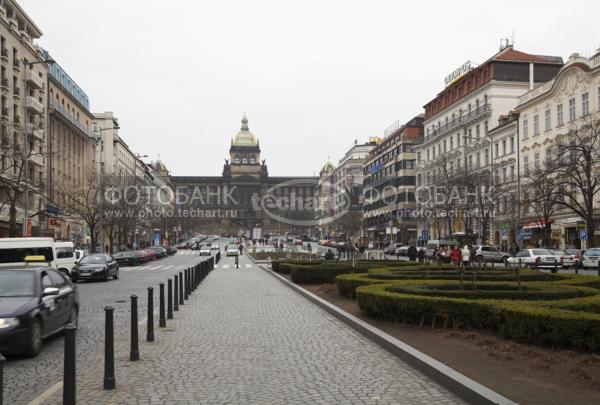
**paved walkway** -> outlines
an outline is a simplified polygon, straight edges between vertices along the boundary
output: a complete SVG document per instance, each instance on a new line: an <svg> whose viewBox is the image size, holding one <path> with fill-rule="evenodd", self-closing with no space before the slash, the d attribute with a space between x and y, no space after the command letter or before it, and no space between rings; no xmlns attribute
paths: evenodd
<svg viewBox="0 0 600 405"><path fill-rule="evenodd" d="M102 391L102 364L96 364L92 371L78 377L78 399L80 403L149 404L225 404L452 404L461 402L446 390L288 288L256 266L247 267L245 257L240 270L235 270L228 258L205 280L168 325L167 329L157 330L155 343L140 343L141 361L128 362L128 352L121 346L117 353L117 390ZM58 392L49 402L60 403ZM145 337L145 327L141 327L140 335Z"/></svg>

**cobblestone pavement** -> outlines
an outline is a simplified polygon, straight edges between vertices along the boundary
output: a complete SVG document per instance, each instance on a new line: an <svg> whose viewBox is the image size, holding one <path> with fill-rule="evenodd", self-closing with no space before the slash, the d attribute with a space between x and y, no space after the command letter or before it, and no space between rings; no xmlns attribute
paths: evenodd
<svg viewBox="0 0 600 405"><path fill-rule="evenodd" d="M201 260L196 252L195 256L180 256L161 259L142 266L120 268L120 279L106 282L86 282L77 284L80 300L79 327L77 333L77 367L78 375L83 375L89 367L103 367L104 339L104 307L111 304L115 309L115 337L116 345L126 347L129 343L129 296L136 293L139 297L140 319L144 319L146 313L147 291L148 286L154 287L155 303L158 299L158 283L165 281L177 272ZM9 357L4 376L5 404L26 404L63 379L63 357L64 341L63 334L45 340L41 354L35 358ZM145 332L145 328L141 328L140 333Z"/></svg>
<svg viewBox="0 0 600 405"><path fill-rule="evenodd" d="M427 404L453 404L461 401L443 388L311 303L250 263L244 255L237 270L231 258L225 258L194 293L165 329L157 329L155 343L140 342L140 362L129 362L127 347L120 347L116 354L116 390L102 391L103 365L100 361L83 374L78 372L78 399L80 403L107 404ZM49 399L48 403L60 403L60 392Z"/></svg>

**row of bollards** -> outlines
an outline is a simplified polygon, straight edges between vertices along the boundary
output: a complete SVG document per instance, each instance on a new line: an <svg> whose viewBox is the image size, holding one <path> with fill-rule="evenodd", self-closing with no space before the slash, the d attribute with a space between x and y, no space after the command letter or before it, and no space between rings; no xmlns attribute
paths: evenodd
<svg viewBox="0 0 600 405"><path fill-rule="evenodd" d="M159 283L159 328L166 328L168 319L173 319L173 312L178 311L191 294L214 267L215 257L187 268L167 280L167 289L165 297L165 283ZM105 354L105 380L104 389L115 389L114 362L114 344L112 336L113 329L112 320L112 308L106 307L106 311L111 313L110 319L107 314L107 340L106 347L112 351ZM137 296L131 295L131 338L130 361L139 361L138 330ZM147 320L147 342L154 342L155 338L154 327L154 287L148 287ZM108 338L109 329L111 334Z"/></svg>
<svg viewBox="0 0 600 405"><path fill-rule="evenodd" d="M167 280L167 289L165 301L165 283L159 283L159 328L167 327L167 319L173 319L173 312L178 311L191 294L214 267L219 258L218 253L217 256L187 268ZM65 330L63 393L63 405L76 405L76 326L72 324L67 324ZM103 389L107 390L116 389L114 346L114 307L106 306L105 311L105 355ZM138 318L138 295L131 295L131 310L130 361L136 361L140 359L139 347ZM151 342L155 341L154 326L154 287L148 287L147 318L147 328L146 341ZM3 405L3 370L5 359L0 354L0 405Z"/></svg>

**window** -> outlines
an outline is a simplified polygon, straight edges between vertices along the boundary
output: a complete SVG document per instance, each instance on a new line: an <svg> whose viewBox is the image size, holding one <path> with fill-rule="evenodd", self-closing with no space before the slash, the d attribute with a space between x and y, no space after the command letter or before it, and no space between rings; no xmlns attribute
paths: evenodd
<svg viewBox="0 0 600 405"><path fill-rule="evenodd" d="M460 145L460 134L457 134L456 137L457 147L461 146Z"/></svg>
<svg viewBox="0 0 600 405"><path fill-rule="evenodd" d="M551 128L551 111L550 109L546 109L545 112L545 131L549 131Z"/></svg>
<svg viewBox="0 0 600 405"><path fill-rule="evenodd" d="M558 104L557 107L557 126L562 126L564 122L563 115L563 106L562 104Z"/></svg>
<svg viewBox="0 0 600 405"><path fill-rule="evenodd" d="M512 165L510 167L510 180L513 181L515 180L515 167L516 166Z"/></svg>
<svg viewBox="0 0 600 405"><path fill-rule="evenodd" d="M450 137L450 150L453 150L453 139L454 138Z"/></svg>
<svg viewBox="0 0 600 405"><path fill-rule="evenodd" d="M598 106L598 111L600 111L600 85L597 90L598 96L597 104Z"/></svg>
<svg viewBox="0 0 600 405"><path fill-rule="evenodd" d="M487 148L485 151L485 155L484 159L485 165L486 167L489 163L489 151Z"/></svg>
<svg viewBox="0 0 600 405"><path fill-rule="evenodd" d="M575 98L571 98L569 101L569 119L570 121L574 121L576 118L576 102Z"/></svg>
<svg viewBox="0 0 600 405"><path fill-rule="evenodd" d="M539 116L538 114L534 114L533 119L533 126L534 136L537 135L539 135L540 131L539 130Z"/></svg>
<svg viewBox="0 0 600 405"><path fill-rule="evenodd" d="M480 166L480 161L481 161L480 157L480 153L477 153L476 158L476 166L479 170Z"/></svg>
<svg viewBox="0 0 600 405"><path fill-rule="evenodd" d="M493 160L495 156L497 158L499 155L499 144L497 143L495 143L495 155L492 156L492 160Z"/></svg>
<svg viewBox="0 0 600 405"><path fill-rule="evenodd" d="M552 159L552 147L548 147L547 149L546 147L546 163L550 163Z"/></svg>
<svg viewBox="0 0 600 405"><path fill-rule="evenodd" d="M443 152L446 153L447 151L447 147L446 149L447 143L445 139L443 142Z"/></svg>
<svg viewBox="0 0 600 405"><path fill-rule="evenodd" d="M510 153L514 153L515 141L514 137L511 137L510 140Z"/></svg>
<svg viewBox="0 0 600 405"><path fill-rule="evenodd" d="M529 119L525 118L523 120L523 128L522 126L523 134L523 138L527 138L528 136L528 120Z"/></svg>
<svg viewBox="0 0 600 405"><path fill-rule="evenodd" d="M529 175L529 161L528 156L524 156L523 159L523 161L524 175L527 176Z"/></svg>
<svg viewBox="0 0 600 405"><path fill-rule="evenodd" d="M468 160L469 169L472 170L473 168L473 162L472 155L469 155Z"/></svg>
<svg viewBox="0 0 600 405"><path fill-rule="evenodd" d="M505 183L507 179L507 168L505 167L503 168L502 169L502 179L503 183Z"/></svg>
<svg viewBox="0 0 600 405"><path fill-rule="evenodd" d="M589 94L590 93L586 92L582 94L582 116L587 116L589 113Z"/></svg>
<svg viewBox="0 0 600 405"><path fill-rule="evenodd" d="M539 153L535 153L534 156L534 168L535 170L539 170L539 165L540 155Z"/></svg>
<svg viewBox="0 0 600 405"><path fill-rule="evenodd" d="M479 139L480 139L480 125L478 125L480 124L476 125L476 138Z"/></svg>
<svg viewBox="0 0 600 405"><path fill-rule="evenodd" d="M506 140L502 140L502 151L503 155L506 155L507 151L506 146Z"/></svg>

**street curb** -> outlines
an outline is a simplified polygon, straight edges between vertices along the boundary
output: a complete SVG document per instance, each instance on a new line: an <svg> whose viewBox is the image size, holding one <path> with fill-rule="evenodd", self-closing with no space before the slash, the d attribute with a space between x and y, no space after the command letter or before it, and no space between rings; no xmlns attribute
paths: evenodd
<svg viewBox="0 0 600 405"><path fill-rule="evenodd" d="M314 294L295 284L280 275L261 265L259 267L293 290L302 295L355 330L417 369L462 399L472 404L483 405L497 404L506 405L516 405L517 403L488 388L414 348L373 326L348 313Z"/></svg>

